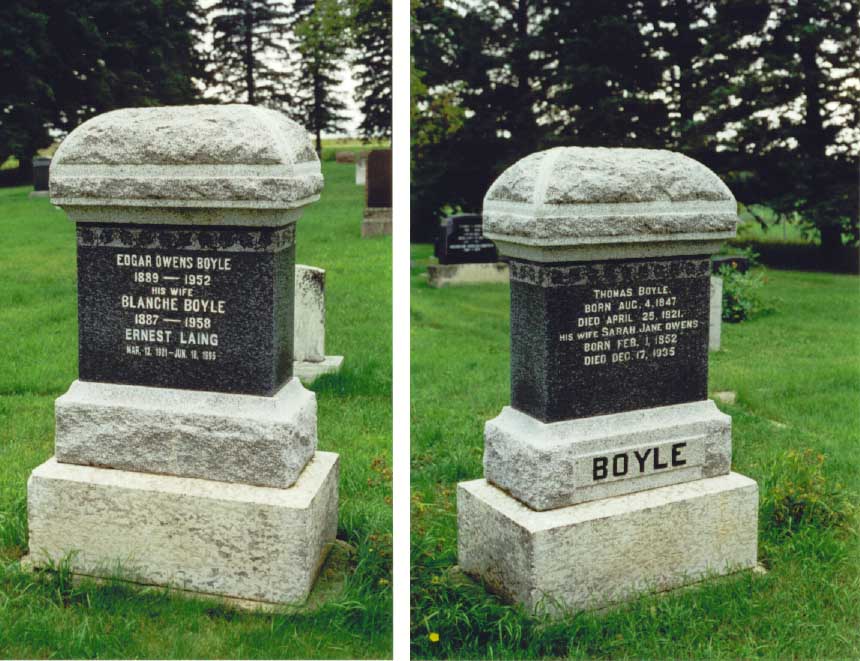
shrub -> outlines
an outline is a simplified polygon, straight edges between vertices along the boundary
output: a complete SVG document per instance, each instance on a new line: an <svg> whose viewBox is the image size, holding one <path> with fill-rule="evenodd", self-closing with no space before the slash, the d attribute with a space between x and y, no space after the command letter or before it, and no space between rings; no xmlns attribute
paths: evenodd
<svg viewBox="0 0 860 661"><path fill-rule="evenodd" d="M788 534L796 532L803 527L811 526L820 528L843 527L853 519L855 507L850 496L841 484L828 480L824 470L825 456L810 449L801 451L789 450L778 457L772 471L772 485L763 494L762 511L775 529Z"/></svg>
<svg viewBox="0 0 860 661"><path fill-rule="evenodd" d="M751 270L746 273L741 273L727 264L720 268L719 273L723 280L723 298L722 317L723 321L737 323L748 319L757 314L770 311L771 307L765 304L760 291L766 282L765 274L759 270Z"/></svg>

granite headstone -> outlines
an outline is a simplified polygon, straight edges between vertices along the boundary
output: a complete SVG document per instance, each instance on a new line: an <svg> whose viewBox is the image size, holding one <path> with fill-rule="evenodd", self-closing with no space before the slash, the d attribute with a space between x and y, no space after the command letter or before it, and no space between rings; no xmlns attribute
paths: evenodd
<svg viewBox="0 0 860 661"><path fill-rule="evenodd" d="M371 151L367 157L365 180L366 203L361 228L361 234L363 238L388 235L392 234L392 154L391 149Z"/></svg>
<svg viewBox="0 0 860 661"><path fill-rule="evenodd" d="M444 218L440 226L440 231L435 244L435 254L440 264L485 263L493 263L498 261L498 253L494 244L483 236L481 214L460 214Z"/></svg>
<svg viewBox="0 0 860 661"><path fill-rule="evenodd" d="M481 577L493 590L535 609L540 602L553 610L594 608L625 599L645 589L677 587L711 573L725 573L756 564L757 487L750 479L731 473L731 421L707 397L707 362L710 296L710 257L736 229L736 203L727 187L702 164L673 152L633 149L559 148L530 155L507 169L490 188L484 200L484 233L510 261L511 299L511 406L485 425L484 479L458 485L459 560L464 570ZM638 559L628 572L618 572L619 553ZM658 520L672 528L657 540L649 533Z"/></svg>
<svg viewBox="0 0 860 661"><path fill-rule="evenodd" d="M304 207L318 200L323 182L319 163L306 131L279 112L258 107L204 105L118 110L95 117L74 130L59 147L51 165L51 198L76 224L78 260L79 377L56 403L55 456L34 471L29 483L30 564L47 566L75 551L70 567L74 573L123 575L134 581L251 600L296 604L306 599L337 528L338 455L317 451L316 398L293 376L295 227Z"/></svg>

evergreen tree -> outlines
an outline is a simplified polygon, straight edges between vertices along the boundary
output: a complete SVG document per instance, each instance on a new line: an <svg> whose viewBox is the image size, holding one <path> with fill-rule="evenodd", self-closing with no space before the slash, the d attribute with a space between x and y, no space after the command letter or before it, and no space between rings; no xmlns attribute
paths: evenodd
<svg viewBox="0 0 860 661"><path fill-rule="evenodd" d="M314 135L317 152L321 153L321 136L323 132L334 132L344 129L346 118L346 105L338 95L337 89L340 84L339 71L345 61L348 41L344 39L344 32L349 28L348 15L343 0L317 0L311 12L295 26L296 47L300 57L298 82L296 86L296 97L290 107L295 119Z"/></svg>
<svg viewBox="0 0 860 661"><path fill-rule="evenodd" d="M50 144L47 126L51 101L51 91L46 79L44 67L47 17L38 12L36 0L8 0L0 5L0 163L5 162L11 155L19 159L19 180L28 181L32 157L38 149Z"/></svg>
<svg viewBox="0 0 860 661"><path fill-rule="evenodd" d="M32 154L52 141L50 131L68 132L90 116L118 107L188 103L198 100L199 91L196 81L204 76L203 64L198 45L202 37L202 16L197 0L174 0L170 2L127 0L82 0L72 3L61 0L10 0L0 6L0 48L11 48L0 60L0 107L8 108L0 133L12 135L16 146L11 150L28 170ZM12 142L0 135L0 152L9 151L3 144Z"/></svg>
<svg viewBox="0 0 860 661"><path fill-rule="evenodd" d="M225 96L231 100L245 102L252 105L262 104L276 107L290 101L289 88L289 59L288 36L301 13L295 8L289 9L279 0L218 0L209 10L213 36L210 65L214 80L222 89ZM296 3L303 11L307 2Z"/></svg>
<svg viewBox="0 0 860 661"><path fill-rule="evenodd" d="M555 0L538 45L549 64L542 85L547 88L548 120L552 142L566 145L651 147L664 146L669 119L667 105L660 92L663 85L663 65L655 48L646 5L636 0Z"/></svg>
<svg viewBox="0 0 860 661"><path fill-rule="evenodd" d="M391 109L392 105L392 11L391 0L354 0L353 23L355 35L354 44L356 55L353 62L355 68L356 88L355 99L362 114L359 130L362 138L367 141L376 138L390 138L392 127Z"/></svg>
<svg viewBox="0 0 860 661"><path fill-rule="evenodd" d="M860 24L857 3L835 0L795 0L772 6L757 39L744 44L757 64L732 78L733 85L722 93L732 96L744 112L726 116L729 137L724 140L723 149L732 154L733 188L741 201L764 204L783 216L796 214L810 227L819 230L823 255L836 259L846 234L858 241L857 162L860 151L857 129L860 116L860 95L856 89L860 73Z"/></svg>
<svg viewBox="0 0 860 661"><path fill-rule="evenodd" d="M426 92L415 101L416 115L413 126L415 160L412 191L413 237L427 239L433 235L443 207L478 211L487 188L503 169L528 153L559 144L656 145L667 121L666 103L655 97L661 83L661 67L640 27L643 9L633 0L606 0L600 4L581 0L490 0L480 3L442 3L425 0L415 8L413 56ZM432 130L435 122L443 130Z"/></svg>

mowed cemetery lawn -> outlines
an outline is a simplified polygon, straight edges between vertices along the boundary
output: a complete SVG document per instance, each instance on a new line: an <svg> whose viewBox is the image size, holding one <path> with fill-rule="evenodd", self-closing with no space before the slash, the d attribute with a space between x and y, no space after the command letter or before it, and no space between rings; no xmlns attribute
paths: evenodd
<svg viewBox="0 0 860 661"><path fill-rule="evenodd" d="M627 605L554 622L528 617L519 609L504 605L479 585L456 572L456 483L482 477L483 425L509 403L509 289L505 284L430 289L423 276L432 248L413 246L412 293L412 632L415 657L490 658L581 657L646 658L858 658L860 654L860 550L856 504L860 490L860 279L853 276L769 270L763 295L776 311L741 324L723 324L722 352L711 354L709 391L736 391L736 404L718 406L733 418L733 469L758 481L760 492L759 561L768 571L765 575L745 573L658 596L645 596ZM797 517L780 517L780 504L791 504Z"/></svg>
<svg viewBox="0 0 860 661"><path fill-rule="evenodd" d="M323 163L326 182L321 201L307 208L297 228L297 262L327 269L327 353L346 356L341 374L322 377L310 387L317 393L319 448L341 454L339 537L356 548L344 591L315 612L296 614L263 614L238 611L210 601L183 598L159 589L71 583L66 572L29 574L19 569L18 561L27 551L26 482L31 470L53 455L53 403L77 376L77 338L74 225L45 199L28 199L29 188L0 189L0 516L0 657L27 658L65 657L82 658L390 658L391 651L391 353L390 239L359 239L364 190L354 184L354 165Z"/></svg>

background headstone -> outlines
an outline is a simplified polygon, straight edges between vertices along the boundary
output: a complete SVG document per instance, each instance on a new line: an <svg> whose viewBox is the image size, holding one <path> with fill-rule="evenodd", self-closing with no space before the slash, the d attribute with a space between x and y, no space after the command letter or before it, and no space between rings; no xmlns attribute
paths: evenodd
<svg viewBox="0 0 860 661"><path fill-rule="evenodd" d="M335 155L335 159L337 163L356 163L356 156L355 152L351 151L338 151Z"/></svg>
<svg viewBox="0 0 860 661"><path fill-rule="evenodd" d="M460 214L443 219L433 250L440 263L428 265L428 284L433 287L488 283L508 283L508 269L507 264L500 262L495 245L483 236L482 227L482 217L478 214Z"/></svg>
<svg viewBox="0 0 860 661"><path fill-rule="evenodd" d="M319 163L305 130L278 112L256 106L200 106L117 110L94 118L74 130L58 148L51 166L51 198L77 225L80 377L56 403L56 456L35 470L29 484L30 563L49 566L72 552L71 571L93 575L118 572L131 580L245 599L297 604L306 598L337 527L338 455L317 452L316 399L293 375L295 225L303 207L317 200L323 184Z"/></svg>
<svg viewBox="0 0 860 661"><path fill-rule="evenodd" d="M482 225L482 218L480 214L461 214L447 217L440 224L440 231L435 244L435 255L441 264L482 263L492 263L498 261L498 253L494 244L483 236Z"/></svg>
<svg viewBox="0 0 860 661"><path fill-rule="evenodd" d="M35 157L33 160L33 190L31 194L32 197L47 197L49 194L49 170L51 162L51 158L43 157Z"/></svg>
<svg viewBox="0 0 860 661"><path fill-rule="evenodd" d="M727 187L703 165L673 152L630 149L559 148L530 155L507 169L490 188L484 200L484 233L511 262L511 406L485 425L484 479L458 486L459 561L464 571L480 576L495 591L534 609L543 598L550 609L602 607L650 588L666 589L716 574L756 565L757 486L750 479L731 473L731 421L707 397L707 360L710 304L710 257L736 229L736 203ZM635 558L635 565L619 570L621 558Z"/></svg>
<svg viewBox="0 0 860 661"><path fill-rule="evenodd" d="M305 383L310 383L320 375L339 371L343 361L343 356L325 356L325 281L326 273L323 269L296 264L295 277L295 324L293 373Z"/></svg>
<svg viewBox="0 0 860 661"><path fill-rule="evenodd" d="M721 338L723 285L722 278L718 276L711 276L710 281L710 306L709 341L708 345L709 351L719 351L721 347Z"/></svg>
<svg viewBox="0 0 860 661"><path fill-rule="evenodd" d="M366 176L366 206L361 228L361 237L367 237L386 235L390 235L392 230L392 153L390 149L370 151L367 157Z"/></svg>
<svg viewBox="0 0 860 661"><path fill-rule="evenodd" d="M367 153L360 153L356 159L356 164L355 181L356 185L364 186L366 183Z"/></svg>
<svg viewBox="0 0 860 661"><path fill-rule="evenodd" d="M374 150L368 153L367 159L366 206L372 208L390 208L392 204L392 153L390 149Z"/></svg>

